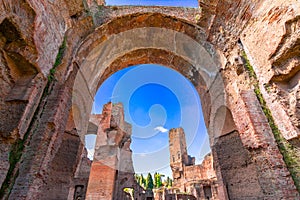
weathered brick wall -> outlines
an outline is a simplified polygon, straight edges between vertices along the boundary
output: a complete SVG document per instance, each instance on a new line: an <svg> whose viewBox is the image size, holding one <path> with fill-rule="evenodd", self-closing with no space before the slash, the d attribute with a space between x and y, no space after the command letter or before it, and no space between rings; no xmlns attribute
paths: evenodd
<svg viewBox="0 0 300 200"><path fill-rule="evenodd" d="M252 196L259 198L266 195L263 192L262 186L257 178L258 174L255 162L252 161L250 153L244 148L238 133L237 132L233 132L229 134L219 138L217 143L214 147L213 151L216 151L217 153L215 158L219 164L222 172L222 176L228 195L228 199L239 199L248 198Z"/></svg>
<svg viewBox="0 0 300 200"><path fill-rule="evenodd" d="M87 194L86 195L87 199L113 199L114 188L116 175L116 170L111 167L104 164L100 162L93 162L92 164L91 171L89 179ZM111 161L111 163L111 164L115 164L116 163L112 163L116 161Z"/></svg>
<svg viewBox="0 0 300 200"><path fill-rule="evenodd" d="M23 155L14 171L20 170L17 177L13 175L11 181L16 177L14 186L11 190L10 199L40 199L41 195L40 187L50 180L48 172L61 143L71 103L72 80L89 53L111 35L140 27L163 27L184 33L205 46L206 50L213 49L206 39L221 51L226 58L220 70L224 81L228 108L231 112L235 126L230 127L237 130L215 134L222 136L212 144L214 157L217 158L216 166L218 177L225 185L229 185L228 194L230 198L244 198L248 195L272 199L277 198L294 199L299 197L278 148L266 123L266 119L258 108L258 103L254 102L255 96L248 92L253 90L253 85L241 61L240 46L236 44L239 38L257 75L261 92L270 109L277 125L284 137L289 140L293 138L293 144L299 147L298 94L298 60L297 47L299 23L299 2L295 0L235 1L200 1L203 16L197 22L201 27L195 27L189 22L196 22L192 19L197 10L190 9L166 8L124 7L102 8L104 12L99 12L98 6L91 9L92 18L85 15L81 1L40 1L24 0L19 2L5 1L0 5L1 17L1 50L1 97L0 104L1 114L5 120L0 121L7 126L7 131L1 135L11 135L10 131L15 129L16 125L10 126L14 121L24 121L22 130L29 133L30 143L26 143ZM212 102L206 97L215 92L206 88L189 62L176 57L170 62L166 57L174 55L167 51L151 51L150 57L148 52L137 49L130 59L134 60L141 52L146 56L128 64L139 64L146 61L167 64L189 78L200 92L207 127L214 121L209 117ZM2 99L11 92L12 97L24 98L17 92L28 88L23 80L17 85L20 89L11 90L17 81L12 78L18 76L17 71L21 71L21 77L26 74L35 75L39 73L47 75L52 67L64 35L67 35L67 47L62 64L56 69L55 80L50 84L50 88L41 102L40 98L46 81L43 77L32 88L26 106L10 105ZM10 141L5 140L1 145L1 168L1 179L3 180L8 169L8 151L10 151ZM108 21L110 19L116 19L97 29L94 35L87 36L98 25ZM13 37L9 36L3 27L15 27ZM104 79L121 67L109 68L107 74L100 78ZM5 118L9 112L18 113L11 120ZM3 51L10 54L10 67L7 63ZM31 121L35 108L40 104L35 120ZM257 190L249 192L247 182L254 186ZM81 52L76 53L83 40L87 40L81 47ZM127 14L139 11L139 14L126 15L123 19L122 14ZM143 11L160 13L143 15ZM251 177L239 178L249 172ZM231 187L230 184L244 186L239 188ZM180 61L184 67L178 67ZM210 55L218 55L215 51ZM106 12L109 17L103 16ZM226 190L223 197L226 198ZM11 72L7 73L8 67Z"/></svg>
<svg viewBox="0 0 300 200"><path fill-rule="evenodd" d="M41 188L43 194L42 199L65 199L69 194L69 190L72 183L73 176L74 178L76 168L79 162L81 150L83 146L78 135L70 133L65 132L63 136L62 142L60 146L57 150L58 152L52 161L50 166L47 172L49 175L49 179L44 187Z"/></svg>
<svg viewBox="0 0 300 200"><path fill-rule="evenodd" d="M87 199L124 199L126 195L123 189L134 187L136 191L137 184L134 178L134 172L132 160L132 152L130 148L131 140L131 125L125 122L123 104L112 104L111 102L103 105L103 110L101 115L91 115L92 121L97 122L98 129L95 147L95 152L90 175L87 192Z"/></svg>
<svg viewBox="0 0 300 200"><path fill-rule="evenodd" d="M88 181L89 179L91 166L92 162L87 156L87 150L84 148L83 147L80 156L80 160L77 166L76 171L74 175L74 177L71 181L69 190L68 200L72 200L78 198L76 197L81 197L81 199L85 199L87 190ZM80 188L78 192L78 187ZM77 192L76 190L77 188Z"/></svg>
<svg viewBox="0 0 300 200"><path fill-rule="evenodd" d="M11 141L1 141L1 157L3 165L1 172L1 182L7 177L6 186L14 182L15 176L18 170L25 171L22 178L17 181L22 181L22 191L17 188L14 198L23 198L20 196L31 198L39 198L34 196L38 190L33 190L31 195L27 194L30 189L30 185L37 188L42 186L45 182L37 180L45 175L35 177L34 185L32 179L28 178L28 174L32 175L38 173L39 165L43 165L43 171L47 172L48 163L51 162L52 158L59 148L60 140L63 130L58 134L53 134L53 123L56 129L64 126L70 103L63 104L69 102L67 91L64 97L62 108L58 106L59 90L63 90L61 86L68 88L66 81L70 76L71 71L65 72L69 69L67 66L70 61L70 55L72 55L74 46L78 45L77 41L81 39L81 34L87 34L87 29L89 29L89 18L84 18L85 25L81 25L80 17L83 7L79 4L73 4L77 14L71 18L70 17L75 11L64 9L66 5L64 1L55 1L55 3L46 2L30 2L22 1L22 4L11 4L11 2L5 2L1 5L2 13L1 20L3 20L1 26L1 48L5 48L5 52L15 56L7 62L8 55L0 61L2 65L1 70L5 70L8 75L0 76L4 79L0 85L5 87L4 91L9 94L0 99L1 105L7 96L11 102L6 102L5 106L1 106L1 124L0 129L9 128L3 134L1 131L1 137L7 135L15 139ZM62 67L54 80L50 80L48 85L43 92L47 81L44 77L52 67L58 51L58 47L61 43L66 30L65 22L68 27L73 26L73 29L68 31L69 39L66 44L71 49L67 49L64 53L65 58L69 58L63 63L67 67ZM26 157L22 158L23 168L19 169L18 161L24 146L29 141L22 141L17 143L14 148L18 150L11 159L18 162L11 167L8 162L8 154L12 151L11 146L8 142L13 143L18 137L18 131L22 139L26 132L26 138L32 138L31 147L25 151ZM20 108L12 105L23 104L26 103L26 107ZM64 112L62 115L53 115L58 110ZM45 130L45 133L39 135L45 139L36 137L37 132L41 133ZM9 88L6 83L10 78L12 84ZM10 167L13 174L5 175ZM32 79L32 75L36 75L37 71L41 71L45 74L40 73ZM76 20L77 25L72 26L72 20ZM34 170L31 170L34 160L36 165ZM40 103L40 99L43 93L46 94ZM57 91L52 94L51 93L54 86ZM17 130L16 134L12 134L10 130ZM14 26L6 26L7 22L11 23ZM53 84L58 80L63 80L58 84ZM75 1L68 1L69 6ZM38 112L35 114L35 110L39 106ZM60 118L52 123L54 118ZM43 7L36 4L43 3ZM6 33L12 33L11 37ZM41 152L40 156L35 152ZM35 115L34 122L31 121ZM64 10L59 13L59 9ZM39 144L44 148L39 148ZM74 35L72 31L77 32ZM51 139L51 145L48 143Z"/></svg>
<svg viewBox="0 0 300 200"><path fill-rule="evenodd" d="M100 25L118 17L124 17L125 15L129 15L137 13L160 13L169 16L174 17L188 21L192 23L196 23L197 21L197 16L199 12L200 11L196 8L189 8L173 7L151 6L108 6L104 7L96 7L91 9L92 12L94 12L94 20L97 25Z"/></svg>
<svg viewBox="0 0 300 200"><path fill-rule="evenodd" d="M240 39L242 43L259 80L260 89L268 105L271 110L276 123L282 134L288 139L297 138L300 132L298 127L299 121L297 103L298 85L297 81L298 63L298 59L296 55L296 42L298 37L300 4L296 1L285 1L281 0L275 1L261 1L257 2L251 1L208 1L202 0L199 5L203 8L203 17L200 21L200 25L205 26L208 30L209 40L225 52L225 56L229 56L234 48L238 39Z"/></svg>
<svg viewBox="0 0 300 200"><path fill-rule="evenodd" d="M299 76L297 75L299 70L299 59L297 47L297 41L299 40L300 20L299 16L300 10L300 3L292 1L266 1L254 14L259 16L255 17L252 23L248 25L242 33L241 40L245 48L247 54L260 82L260 88L267 103L272 112L275 121L284 137L289 140L290 139L299 137L300 133L299 124L299 107L296 102L299 102ZM255 48L258 44L261 48ZM263 30L261 27L265 27Z"/></svg>
<svg viewBox="0 0 300 200"><path fill-rule="evenodd" d="M203 17L199 24L207 26L208 39L222 50L227 59L227 63L223 73L228 101L228 105L242 140L243 145L248 147L254 159L258 156L258 160L262 159L264 154L272 154L272 157L264 157L264 162L272 163L271 165L277 181L285 184L281 186L266 184L261 186L266 187L265 191L271 191L270 187L277 188L283 188L281 192L276 192L277 196L288 194L286 198L294 199L293 194L297 196L295 190L286 186L286 182L292 182L291 178L284 176L289 173L286 169L281 173L280 166L284 165L286 166L278 149L272 132L276 129L270 120L270 116L265 116L260 107L262 103L257 102L256 96L259 97L261 102L266 101L266 104L281 134L287 141L281 141L288 145L294 145L295 150L294 155L284 155L296 158L298 154L299 139L297 139L299 132L295 118L298 112L296 106L297 93L298 87L296 81L297 64L298 60L292 52L298 52L294 50L298 35L297 36L298 24L299 2L295 1L278 1L261 1L257 2L251 1L199 1L203 8L203 14L207 13L210 17ZM241 54L241 49L245 51L250 61L248 64L252 65L256 74L258 82L257 87L252 78L248 76L248 69L242 67L247 63ZM269 170L258 167L257 171L260 182L269 182L268 177L264 172ZM294 85L289 89L279 82L283 80ZM298 165L294 163L295 167L290 165L290 171ZM259 89L263 96L258 96L258 91ZM256 91L256 95L253 92L254 87ZM239 38L240 44L236 45ZM280 146L282 152L282 142ZM263 150L258 148L263 146ZM291 158L284 157L287 160Z"/></svg>
<svg viewBox="0 0 300 200"><path fill-rule="evenodd" d="M213 158L211 154L207 154L201 164L197 165L187 166L185 166L184 171L184 175L185 179L188 183L190 181L201 180L207 180L214 179L216 178L216 174L214 169L213 166Z"/></svg>
<svg viewBox="0 0 300 200"><path fill-rule="evenodd" d="M57 12L57 7L65 8L66 4L62 1L51 3L48 1L29 1L23 0L18 2L6 1L2 1L0 5L0 10L2 14L0 18L0 40L1 56L0 63L1 67L0 84L0 131L1 149L0 153L1 161L1 171L0 184L6 177L8 182L12 182L13 174L6 174L9 168L14 168L16 164L10 165L14 160L18 160L18 154L21 152L16 152L16 157L11 153L10 164L8 161L8 155L12 148L11 144L15 143L14 148L19 149L22 143L21 141L28 131L43 92L46 83L46 79L44 75L49 73L49 69L52 68L54 62L65 31L65 22L61 14L65 13L65 19L70 15L64 12L68 9L62 9L62 12ZM77 3L76 8L82 9ZM14 174L17 171L11 170ZM74 1L67 1L71 3Z"/></svg>
<svg viewBox="0 0 300 200"><path fill-rule="evenodd" d="M70 79L62 85L57 82L54 82L49 86L48 91L50 95L46 97L47 101L46 102L44 97L43 100L34 122L31 127L28 138L30 138L30 143L25 142L25 144L29 144L24 150L20 161L21 165L17 166L15 170L19 170L19 173L15 180L15 184L10 194L10 199L23 199L27 198L36 199L41 199L43 195L41 188L45 186L46 180L51 180L48 173L51 173L51 163L55 156L59 155L60 151L58 151L63 139L63 133L65 129L69 115L71 100L70 96L72 83L72 79ZM51 184L51 182L49 181L46 183Z"/></svg>

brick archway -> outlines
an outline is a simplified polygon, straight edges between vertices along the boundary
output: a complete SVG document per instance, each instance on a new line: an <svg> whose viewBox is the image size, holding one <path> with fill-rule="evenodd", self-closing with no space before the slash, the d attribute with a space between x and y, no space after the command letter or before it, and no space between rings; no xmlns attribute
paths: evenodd
<svg viewBox="0 0 300 200"><path fill-rule="evenodd" d="M243 129L233 121L237 119L238 108L232 111L228 108L222 75L220 72L224 67L226 60L210 43L206 42L201 28L183 20L158 13L138 13L117 18L100 27L86 38L79 48L74 60L79 70L75 80L73 94L73 104L80 108L81 117L90 113L94 96L100 84L111 74L126 67L133 65L151 63L160 64L176 70L192 82L197 90L201 99L206 124L214 157L219 183L219 196L223 198L243 198L248 195L263 196L266 186L260 184L261 174L260 168L256 167L253 161L244 168L244 163L248 163L253 155L244 147L248 145L254 146L267 145L270 141L266 138L257 140L256 136L252 137L243 137L238 132ZM253 102L258 109L259 105L253 93L245 93L245 101ZM85 134L88 119L77 121L75 116L75 123ZM249 184L257 190L253 193L247 190ZM243 193L238 192L237 187L238 182L243 191ZM244 181L243 174L247 174L250 180ZM76 104L76 96L84 97ZM228 127L230 131L225 133L227 125L235 128ZM231 155L232 151L238 154ZM231 117L233 112L235 116Z"/></svg>
<svg viewBox="0 0 300 200"><path fill-rule="evenodd" d="M201 98L204 109L204 115L207 127L211 126L209 122L215 118L211 116L221 106L226 106L225 97L222 78L219 72L223 64L222 56L208 43L200 39L203 33L199 27L178 19L160 14L146 13L144 15L138 14L131 16L125 16L98 28L95 32L88 36L79 49L74 61L79 68L79 72L76 78L73 93L73 102L77 107L81 106L82 112L81 116L84 116L91 111L91 103L96 92L100 84L113 73L129 66L150 63L163 65L172 68L180 73L193 83ZM82 125L82 120L78 120L79 130L86 132L86 125ZM115 30L116 24L122 26ZM158 18L158 23L152 19Z"/></svg>
<svg viewBox="0 0 300 200"><path fill-rule="evenodd" d="M219 133L213 126L214 116L220 106L226 106L225 93L222 78L220 74L220 69L224 67L222 61L223 56L215 50L213 46L203 40L203 32L198 26L184 21L157 13L153 14L146 13L127 16L119 18L100 27L93 33L89 35L81 45L75 57L74 61L79 68L75 81L73 89L73 105L80 109L80 113L77 120L77 115L74 115L75 122L77 129L82 131L79 135L83 138L87 129L88 115L91 111L91 107L94 100L93 97L104 80L114 73L127 67L140 64L159 64L174 69L191 81L195 87L201 99L205 121L207 126L212 146ZM225 114L223 118L219 118L219 124L224 124L225 120ZM220 184L220 196L225 192L221 190L222 184ZM86 115L85 119L81 118Z"/></svg>
<svg viewBox="0 0 300 200"><path fill-rule="evenodd" d="M279 151L271 130L258 102L255 95L248 85L229 79L237 77L233 68L223 73L225 63L231 67L235 65L226 61L220 53L208 42L205 33L209 30L204 30L191 22L178 17L173 17L156 12L139 12L131 14L119 16L94 29L91 20L86 18L79 22L75 15L74 24L78 26L87 23L89 27L82 30L76 27L65 34L72 37L68 44L70 48L62 64L57 68L56 81L50 93L41 101L38 115L41 119L32 119L34 126L30 128L30 141L25 148L23 156L14 170L19 172L14 174L11 192L9 198L14 199L39 199L51 186L53 191L59 187L55 179L57 167L56 163L60 162L59 156L70 151L62 145L73 140L79 141L76 131L82 136L88 126L88 116L90 112L94 94L101 83L112 73L123 68L134 64L151 63L161 64L177 70L194 84L198 91L205 109L204 116L208 128L220 186L224 185L223 195L225 200L227 191L230 199L246 199L250 197L265 198L288 198L299 197L293 184L285 184L293 182ZM71 139L62 137L68 130L67 125L73 93L76 98L73 102L73 109L79 114L69 117L71 125L75 119L77 129L72 129L70 135ZM214 22L210 37L214 40L227 37L222 29L218 33L219 23ZM230 127L226 128L219 124L215 126L215 119L226 119ZM52 38L60 38L55 44L57 46L63 33L61 26L59 35ZM52 49L45 49L45 54L54 57ZM51 65L38 65L45 68L42 72L46 74ZM65 197L67 192L63 190L61 196ZM73 174L72 169L67 168L68 173ZM222 41L220 46L225 45L227 41ZM101 23L94 21L94 26ZM53 36L46 35L47 40ZM39 32L36 37L44 34ZM256 189L251 191L249 187ZM227 51L224 46L223 52Z"/></svg>

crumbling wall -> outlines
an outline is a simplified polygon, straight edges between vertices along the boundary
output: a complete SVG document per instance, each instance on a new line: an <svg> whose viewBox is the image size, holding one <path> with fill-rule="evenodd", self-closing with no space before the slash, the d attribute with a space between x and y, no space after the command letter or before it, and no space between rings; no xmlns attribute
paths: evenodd
<svg viewBox="0 0 300 200"><path fill-rule="evenodd" d="M212 102L206 97L210 95L211 89L199 84L201 78L189 62L175 56L166 50L158 50L138 49L134 52L124 52L131 60L114 59L126 67L130 64L140 64L145 62L165 64L185 74L200 92L206 124L210 132L210 138L217 134L212 146L219 185L237 184L235 179L231 178L231 167L238 167L240 174L245 168L239 165L249 158L256 163L255 167L248 165L259 180L259 187L264 188L250 195L272 199L277 198L294 199L299 197L286 165L292 173L297 185L298 172L293 170L299 166L294 158L299 156L298 75L299 68L298 57L299 2L295 0L233 1L200 1L200 16L195 16L195 21L189 22L187 18L193 15L196 10L182 11L190 14L176 18L180 9L154 8L135 8L135 13L123 17L122 12L127 13L132 12L127 8L116 8L107 8L112 15L105 17L100 9L85 12L84 3L80 1L43 1L24 0L19 2L3 1L0 7L1 14L0 23L0 64L1 68L0 75L1 154L0 177L2 184L1 191L11 199L41 199L43 186L47 183L51 184L48 172L52 162L58 155L71 105L72 79L82 72L82 60L86 60L83 51L89 52L111 35L135 28L148 27L162 27L184 33L205 46L207 50L217 48L226 58L218 70L224 81L227 102L225 106L232 119L229 128L224 128L213 125L214 121L210 116ZM243 145L232 146L247 156L235 163L235 156L232 156L234 166L228 165L224 160L230 148L219 152L217 147L219 143L231 144L231 142ZM53 68L63 37L66 42L66 51L58 56L64 58ZM102 77L94 77L105 80L111 74L120 68L111 66ZM246 198L247 192L243 196L232 188L228 188L228 196ZM101 19L110 20L94 31L95 27L107 21ZM226 199L226 189L220 195ZM212 55L219 59L216 52L212 51ZM241 191L248 188L243 184ZM248 75L257 74L253 79ZM163 13L174 16L168 18ZM78 53L79 45L83 49ZM289 152L294 147L296 152ZM251 64L250 73L247 68ZM143 16L148 11L152 13ZM97 34L88 36L92 32Z"/></svg>
<svg viewBox="0 0 300 200"><path fill-rule="evenodd" d="M69 190L68 200L75 200L79 198L80 196L80 199L85 199L86 197L86 195L88 183L92 161L87 157L87 150L84 148L82 148L82 152L78 155L80 155L80 160L78 164L75 172L74 177L71 181Z"/></svg>
<svg viewBox="0 0 300 200"><path fill-rule="evenodd" d="M277 163L283 163L281 159L283 155L284 164L290 171L283 173L276 179L283 179L282 182L288 182L283 174L287 173L291 173L294 181L299 190L299 150L299 130L297 127L297 114L299 109L297 106L297 98L298 82L297 76L298 70L297 45L299 38L297 34L299 19L298 15L300 6L298 1L267 1L258 2L250 1L215 1L211 2L205 1L199 1L203 8L203 13L211 17L204 17L200 24L207 26L209 36L208 40L214 44L222 51L226 57L228 62L223 74L224 79L227 85L227 89L229 106L238 130L241 136L243 144L252 150L269 140L267 143L273 146L264 150L273 155L273 159L277 158ZM252 117L243 125L240 123L241 119L245 120L245 115L235 111L240 110L244 110L243 106L238 99L243 99L247 109L252 110L262 107L262 112L259 117L257 113L252 112ZM271 158L268 162L273 166L277 166L277 170L280 170L282 164L276 165ZM257 96L258 101L257 106L249 106ZM252 122L254 127L244 126ZM207 8L213 9L211 13ZM258 169L259 174L263 169ZM254 89L254 94L250 94ZM276 150L278 144L279 150ZM236 108L237 104L241 104ZM278 186L282 188L286 186ZM248 98L253 95L254 97Z"/></svg>
<svg viewBox="0 0 300 200"><path fill-rule="evenodd" d="M188 155L184 130L181 128L174 128L169 131L169 138L170 160L170 166L172 171L173 179L173 183L171 188L166 191L155 191L159 194L155 195L157 199L161 198L163 195L166 199L174 197L174 193L185 193L190 194L181 197L186 199L190 198L205 199L219 199L217 191L218 186L216 181L217 179L215 170L213 164L213 158L211 154L206 155L204 159L201 164L195 165L194 158ZM209 192L205 196L205 188L209 188Z"/></svg>
<svg viewBox="0 0 300 200"><path fill-rule="evenodd" d="M213 167L213 158L211 154L207 154L209 155L206 155L201 164L197 165L185 166L184 171L184 175L185 179L187 182L195 180L205 180L216 179L216 175L215 171Z"/></svg>
<svg viewBox="0 0 300 200"><path fill-rule="evenodd" d="M134 178L134 172L132 160L132 152L130 148L131 140L131 125L125 122L124 117L124 112L122 104L115 104L109 103L103 106L103 110L101 115L92 115L93 121L98 121L98 130L95 147L95 152L90 175L87 193L87 199L126 199L126 193L122 190L125 188L136 188L137 184Z"/></svg>
<svg viewBox="0 0 300 200"><path fill-rule="evenodd" d="M72 177L74 177L76 168L80 158L78 155L80 155L80 151L83 147L79 138L77 134L65 132L63 136L62 142L60 146L57 150L59 152L53 159L49 168L47 172L49 175L49 180L43 188L42 186L43 196L44 199L53 199L51 200L60 199L64 199L69 196L69 191L72 181Z"/></svg>
<svg viewBox="0 0 300 200"><path fill-rule="evenodd" d="M47 80L46 76L54 62L66 28L65 21L70 15L65 15L65 20L62 16L60 12L57 11L56 7L66 8L66 4L62 1L52 3L49 1L29 1L23 0L15 2L5 0L1 2L0 9L2 14L0 18L0 47L1 51L0 56L0 64L1 68L0 77L0 119L0 133L1 149L0 153L1 161L1 176L0 174L1 191L2 195L14 180L14 176L16 175L19 161L27 139L36 113L35 112L38 106L45 88ZM78 3L75 7L79 8Z"/></svg>

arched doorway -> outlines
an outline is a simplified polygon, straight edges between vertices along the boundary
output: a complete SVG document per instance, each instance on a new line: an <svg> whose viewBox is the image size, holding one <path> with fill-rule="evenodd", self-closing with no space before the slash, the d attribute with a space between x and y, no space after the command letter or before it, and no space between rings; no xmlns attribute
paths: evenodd
<svg viewBox="0 0 300 200"><path fill-rule="evenodd" d="M88 114L91 110L94 96L99 86L108 77L115 72L130 66L150 63L163 65L171 68L177 71L193 83L201 99L206 124L210 137L211 144L214 144L214 139L217 138L220 131L213 129L214 116L220 106L226 106L225 96L222 79L218 71L222 68L222 57L209 43L201 41L202 30L196 26L177 19L170 20L170 16L165 16L161 14L151 14L145 13L132 16L124 16L129 22L121 18L107 24L107 26L101 27L95 32L88 36L86 40L82 44L74 61L79 68L79 72L77 73L73 89L73 105L79 108L78 120L74 117L77 129L83 131L78 135L85 134L87 127ZM110 26L121 25L117 30L110 28ZM219 119L219 124L224 124L225 117ZM219 192L222 196L223 192L221 188ZM159 23L153 20L159 19ZM86 116L85 120L81 116ZM114 32L109 32L110 30L114 30ZM134 22L134 25L129 21Z"/></svg>

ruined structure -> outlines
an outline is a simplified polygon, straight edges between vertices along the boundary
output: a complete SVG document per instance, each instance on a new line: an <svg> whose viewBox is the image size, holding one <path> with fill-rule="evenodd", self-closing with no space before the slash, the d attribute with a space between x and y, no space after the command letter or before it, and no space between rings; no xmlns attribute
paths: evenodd
<svg viewBox="0 0 300 200"><path fill-rule="evenodd" d="M169 131L170 159L170 165L172 170L173 176L173 184L172 188L168 193L167 197L174 195L177 193L186 193L192 195L196 199L219 199L217 193L217 186L216 182L217 180L215 171L213 168L213 159L211 154L206 155L202 163L198 165L195 165L195 158L188 155L187 151L185 135L184 131L181 127L176 129L172 129Z"/></svg>
<svg viewBox="0 0 300 200"><path fill-rule="evenodd" d="M87 157L87 153L85 148L84 147L82 154L81 159L74 174L74 176L71 182L69 184L66 180L62 180L65 178L65 175L61 176L61 180L59 182L58 175L55 182L58 182L60 187L61 186L60 184L61 182L65 182L66 187L67 186L69 185L69 189L65 188L61 188L62 191L53 191L54 196L53 199L59 199L65 197L65 195L60 195L62 194L69 190L68 197L68 199L86 199L87 186L88 184L90 173L91 165L91 161ZM66 158L71 153L67 151L67 153ZM53 184L50 189L53 188L57 188L57 186L53 187ZM60 163L56 165L60 167ZM67 148L68 150L68 145ZM67 165L66 168L68 167Z"/></svg>
<svg viewBox="0 0 300 200"><path fill-rule="evenodd" d="M87 199L125 199L123 188L133 188L135 183L134 176L134 172L130 147L131 139L131 125L124 121L124 114L122 104L115 104L109 103L104 106L102 114L92 116L92 121L98 121L98 127L94 157L91 169L87 193Z"/></svg>
<svg viewBox="0 0 300 200"><path fill-rule="evenodd" d="M132 199L124 192L124 188L130 188L134 189L134 195L136 200L144 199L144 190L135 180L132 159L132 152L130 148L132 131L131 129L131 125L125 122L123 105L120 103L116 104L108 103L103 106L102 114L91 115L89 122L97 126L96 132L97 136L96 138L94 158L92 164L86 196L86 198L90 200L109 199L117 200L124 199Z"/></svg>
<svg viewBox="0 0 300 200"><path fill-rule="evenodd" d="M239 0L199 0L199 8L139 7L106 7L102 5L103 1L83 0L22 0L16 1L2 0L0 4L0 126L0 199L71 199L76 196L68 189L75 186L72 181L82 157L84 136L87 133L93 98L99 86L110 75L119 70L132 65L150 63L160 64L176 70L192 82L200 96L205 120L208 131L217 177L219 199L299 199L300 181L299 102L299 58L300 2L296 0L263 0L259 1Z"/></svg>

